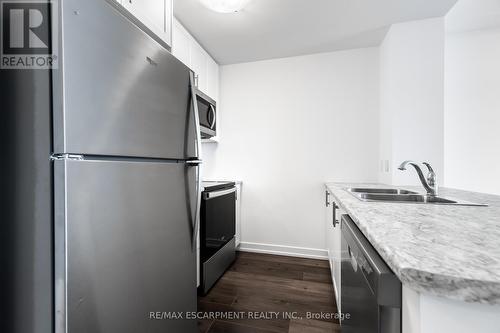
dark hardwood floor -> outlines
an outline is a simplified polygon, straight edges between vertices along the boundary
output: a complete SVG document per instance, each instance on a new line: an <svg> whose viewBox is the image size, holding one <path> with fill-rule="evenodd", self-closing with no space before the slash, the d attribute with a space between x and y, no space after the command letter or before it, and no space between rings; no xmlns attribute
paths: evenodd
<svg viewBox="0 0 500 333"><path fill-rule="evenodd" d="M337 311L328 261L242 252L238 252L236 261L206 296L198 298L198 311L204 311L207 316L211 314L219 314L218 318L207 318L199 321L199 331L205 333L269 333L273 332L306 333L340 332L338 321L332 318ZM235 315L231 319L230 315L240 313L239 319Z"/></svg>

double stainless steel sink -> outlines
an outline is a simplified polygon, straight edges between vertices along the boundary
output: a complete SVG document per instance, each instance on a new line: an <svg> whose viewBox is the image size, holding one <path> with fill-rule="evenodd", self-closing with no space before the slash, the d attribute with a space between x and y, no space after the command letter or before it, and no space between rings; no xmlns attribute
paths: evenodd
<svg viewBox="0 0 500 333"><path fill-rule="evenodd" d="M374 202L412 203L429 204L469 206L487 206L487 205L452 199L429 195L425 195L403 189L391 188L347 188L346 190L361 201Z"/></svg>
<svg viewBox="0 0 500 333"><path fill-rule="evenodd" d="M400 195L415 194L419 194L416 192L410 191L402 189L398 189L378 188L348 188L350 189L346 189L352 193L369 194L375 194Z"/></svg>

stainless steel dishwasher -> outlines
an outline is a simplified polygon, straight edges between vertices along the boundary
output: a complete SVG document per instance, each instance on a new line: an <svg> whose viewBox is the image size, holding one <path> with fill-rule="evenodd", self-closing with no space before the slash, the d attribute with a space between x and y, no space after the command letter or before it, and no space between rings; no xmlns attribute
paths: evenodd
<svg viewBox="0 0 500 333"><path fill-rule="evenodd" d="M341 263L341 307L343 316L341 323L343 333L401 333L401 313L402 291L401 283L358 228L348 215L343 215L341 223L342 239L341 243L343 256Z"/></svg>

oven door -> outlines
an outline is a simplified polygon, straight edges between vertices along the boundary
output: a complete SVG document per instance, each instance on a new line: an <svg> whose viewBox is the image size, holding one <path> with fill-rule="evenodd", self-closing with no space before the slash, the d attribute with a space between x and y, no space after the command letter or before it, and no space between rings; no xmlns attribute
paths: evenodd
<svg viewBox="0 0 500 333"><path fill-rule="evenodd" d="M236 205L236 186L232 188L209 192L204 192L203 197L201 211L201 217L202 221L201 226L201 248L202 260L208 259L234 237L235 233Z"/></svg>

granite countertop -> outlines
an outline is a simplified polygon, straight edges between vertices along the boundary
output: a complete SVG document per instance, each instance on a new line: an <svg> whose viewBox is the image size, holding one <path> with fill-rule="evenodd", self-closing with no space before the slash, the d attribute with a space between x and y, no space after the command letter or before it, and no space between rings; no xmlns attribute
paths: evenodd
<svg viewBox="0 0 500 333"><path fill-rule="evenodd" d="M440 188L440 196L458 199L490 205L486 207L479 207L444 205L374 202L363 202L344 190L349 187L392 187L378 184L342 183L326 183L327 188L332 192L336 202L347 212L369 241L399 278L403 284L418 292L462 301L500 305L500 196L444 188ZM400 188L425 192L422 187L408 186L397 186Z"/></svg>

